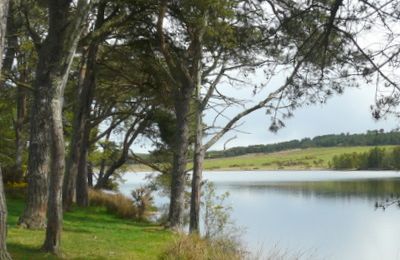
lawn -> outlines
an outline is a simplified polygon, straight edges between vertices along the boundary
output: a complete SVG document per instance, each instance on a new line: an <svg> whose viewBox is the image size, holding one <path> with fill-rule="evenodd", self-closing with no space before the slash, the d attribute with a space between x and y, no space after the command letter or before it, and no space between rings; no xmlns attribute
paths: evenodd
<svg viewBox="0 0 400 260"><path fill-rule="evenodd" d="M106 213L105 209L98 207L91 207L86 209L81 209L77 208L72 211L65 214L64 228L62 235L62 248L63 258L70 259L155 259L167 248L174 235L160 226L119 219L112 215ZM58 259L54 256L40 252L40 247L44 239L44 230L28 230L17 227L17 220L23 209L23 201L19 199L8 199L7 204L8 204L9 216L8 221L9 225L7 245L13 259Z"/></svg>
<svg viewBox="0 0 400 260"><path fill-rule="evenodd" d="M300 149L277 152L273 153L257 154L249 154L240 156L223 158L211 159L206 160L204 164L204 169L207 170L277 170L279 169L284 170L329 169L329 163L335 155L339 155L344 153L365 152L374 147L368 146L358 146L356 147L339 147L317 148ZM394 146L381 146L391 150Z"/></svg>

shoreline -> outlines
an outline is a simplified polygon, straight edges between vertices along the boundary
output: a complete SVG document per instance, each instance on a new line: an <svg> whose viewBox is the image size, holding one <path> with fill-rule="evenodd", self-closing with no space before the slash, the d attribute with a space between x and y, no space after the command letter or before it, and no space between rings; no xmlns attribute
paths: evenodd
<svg viewBox="0 0 400 260"><path fill-rule="evenodd" d="M385 172L398 171L400 170L388 169L350 169L340 170L323 168L301 169L272 169L268 168L264 169L240 169L242 168L235 169L229 168L225 169L221 168L223 169L203 169L203 172L239 172L237 171L246 172L299 172L307 172L305 171L314 172L318 172L316 171L325 172L356 172L365 171L378 172L380 171ZM149 168L150 169L139 169L141 170L133 169L127 169L129 170L125 172L127 173L136 173L157 172L153 170Z"/></svg>

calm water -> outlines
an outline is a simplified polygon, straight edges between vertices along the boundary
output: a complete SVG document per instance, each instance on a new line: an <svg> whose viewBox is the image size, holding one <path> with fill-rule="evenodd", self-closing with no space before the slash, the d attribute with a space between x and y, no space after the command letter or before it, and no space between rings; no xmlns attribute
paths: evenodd
<svg viewBox="0 0 400 260"><path fill-rule="evenodd" d="M242 239L251 251L256 252L261 248L265 255L278 250L274 248L279 248L281 252L288 252L288 255L296 255L303 259L358 259L362 260L371 259L400 259L400 209L395 206L391 207L384 211L375 209L375 202L383 200L392 195L400 194L400 174L396 172L341 172L325 171L301 172L279 171L275 172L267 171L255 172L205 172L205 178L214 183L218 192L228 191L230 195L228 202L233 208L232 217L237 225L246 229ZM126 181L121 187L121 192L128 194L133 189L145 183L144 173L124 175ZM169 201L165 198L157 198L158 204Z"/></svg>

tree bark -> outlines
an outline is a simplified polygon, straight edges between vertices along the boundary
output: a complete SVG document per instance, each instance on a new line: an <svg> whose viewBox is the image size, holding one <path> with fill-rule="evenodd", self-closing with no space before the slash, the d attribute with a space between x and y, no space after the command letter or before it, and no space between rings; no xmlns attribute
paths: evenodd
<svg viewBox="0 0 400 260"><path fill-rule="evenodd" d="M45 228L46 224L46 216L48 193L49 154L49 146L48 142L50 129L48 119L50 118L49 111L46 107L48 98L47 96L49 85L49 81L47 77L47 58L50 53L43 48L39 54L39 62L36 71L36 77L33 85L34 89L30 121L31 128L30 129L29 155L28 162L28 176L27 174L28 187L26 205L23 213L18 222L20 226L32 229L38 229Z"/></svg>
<svg viewBox="0 0 400 260"><path fill-rule="evenodd" d="M88 162L87 166L88 174L88 186L92 188L93 188L93 177L94 173L93 172L93 168L91 162Z"/></svg>
<svg viewBox="0 0 400 260"><path fill-rule="evenodd" d="M80 158L78 164L77 184L76 189L77 203L79 206L86 207L89 205L88 190L88 177L87 162L89 146L90 130L90 115L91 105L93 101L96 84L95 80L96 76L96 64L99 42L95 40L90 44L88 49L87 66L83 89L80 99L81 108L80 129L82 129L82 134L79 136L82 138L81 143L79 154ZM105 16L102 13L101 16Z"/></svg>
<svg viewBox="0 0 400 260"><path fill-rule="evenodd" d="M87 155L85 154L88 150L90 131L90 111L96 85L95 81L96 61L99 44L99 39L95 39L90 44L84 56L83 54L83 64L81 69L80 84L78 84L77 98L78 102L74 115L73 133L72 137L71 146L67 167L63 192L63 205L65 210L68 210L71 206L76 196L77 203L83 206L87 204L88 198L87 171L86 166L79 165L81 164L87 165ZM102 20L104 15L104 11L98 14L98 19ZM78 192L83 192L80 194L75 194ZM82 180L82 183L77 183ZM78 203L78 196L80 201Z"/></svg>
<svg viewBox="0 0 400 260"><path fill-rule="evenodd" d="M195 114L195 143L193 163L193 168L191 188L190 215L190 220L189 229L190 233L199 233L200 225L200 210L201 188L203 165L205 153L202 142L203 136L202 113L200 96L199 89L197 96L198 97L196 109Z"/></svg>
<svg viewBox="0 0 400 260"><path fill-rule="evenodd" d="M24 211L18 222L20 226L32 229L38 229L45 228L46 224L46 216L48 192L49 153L49 146L48 142L50 129L48 120L50 115L49 111L46 107L48 96L49 80L47 74L49 70L48 66L50 54L47 48L41 48L39 51L39 60L36 69L36 76L33 85L33 97L30 118L30 136L29 147L28 170L27 176L28 188Z"/></svg>
<svg viewBox="0 0 400 260"><path fill-rule="evenodd" d="M88 182L88 168L87 163L88 153L87 146L83 146L81 151L77 178L76 193L77 199L76 197L77 204L78 206L83 207L88 207L89 205L89 197L88 192L89 194L88 187L89 187Z"/></svg>
<svg viewBox="0 0 400 260"><path fill-rule="evenodd" d="M59 92L51 101L51 113L52 111L51 120L51 170L49 191L48 210L47 217L48 219L46 231L46 238L43 247L45 251L50 252L59 256L60 250L60 245L63 215L62 206L62 191L63 175L65 167L64 155L65 157L62 117L62 93ZM66 83L58 82L57 85L59 86ZM57 91L60 92L61 88Z"/></svg>
<svg viewBox="0 0 400 260"><path fill-rule="evenodd" d="M7 211L6 200L4 192L3 184L1 166L0 169L0 260L7 260L12 259L8 252L6 244L7 228ZM9 1L5 0L0 2L0 57L4 56L3 55L4 47L4 41L6 32L6 28L7 16L9 5ZM0 72L2 68L2 59L0 59Z"/></svg>
<svg viewBox="0 0 400 260"><path fill-rule="evenodd" d="M63 215L62 204L62 188L65 166L65 153L62 118L62 111L64 92L73 58L75 53L80 35L82 31L82 25L88 14L89 4L83 0L77 1L77 8L75 13L70 12L71 1L67 0L48 0L49 20L49 32L42 48L50 50L50 56L48 79L49 86L48 91L49 101L45 107L50 111L51 157L51 169L48 204L46 237L42 249L45 251L58 255L60 252L60 247Z"/></svg>
<svg viewBox="0 0 400 260"><path fill-rule="evenodd" d="M175 98L175 106L177 121L175 139L175 146L173 150L173 163L171 185L171 193L169 215L169 227L172 229L179 230L183 228L184 220L183 222L185 204L184 193L185 189L186 173L187 156L189 141L189 136L188 117L192 92L193 92L193 88L189 87L181 89Z"/></svg>
<svg viewBox="0 0 400 260"><path fill-rule="evenodd" d="M6 260L11 259L11 257L8 252L7 249L6 243L7 227L7 209L6 202L3 185L2 175L1 168L0 169L0 260ZM0 10L2 10L2 6L0 4Z"/></svg>
<svg viewBox="0 0 400 260"><path fill-rule="evenodd" d="M15 156L14 174L12 177L13 182L21 182L23 179L23 172L22 168L23 160L23 153L25 146L25 138L23 133L26 115L27 95L25 90L17 86L16 92L17 92L16 104L17 110L15 122L14 126L16 138L15 145L16 145ZM19 46L18 36L19 30L22 25L20 17L17 13L18 4L16 0L9 3L9 9L7 21L7 38L6 36L7 48L5 54L3 67L3 71L4 78L1 79L3 85L11 73L13 68L13 66ZM20 71L19 76L21 82L26 82L26 73L24 69Z"/></svg>
<svg viewBox="0 0 400 260"><path fill-rule="evenodd" d="M82 122L83 118L82 107L82 97L84 90L84 83L86 71L86 53L82 53L82 64L80 70L76 97L77 99L74 111L73 122L73 127L71 140L69 153L67 162L63 187L63 209L66 211L70 210L72 205L76 200L76 184L78 171L78 167L80 158L80 152L82 144L83 138L83 131L84 131Z"/></svg>
<svg viewBox="0 0 400 260"><path fill-rule="evenodd" d="M16 144L15 165L15 169L14 182L22 182L24 175L22 167L23 163L23 154L25 147L24 129L26 114L27 96L25 90L21 88L17 88L17 116L15 124Z"/></svg>

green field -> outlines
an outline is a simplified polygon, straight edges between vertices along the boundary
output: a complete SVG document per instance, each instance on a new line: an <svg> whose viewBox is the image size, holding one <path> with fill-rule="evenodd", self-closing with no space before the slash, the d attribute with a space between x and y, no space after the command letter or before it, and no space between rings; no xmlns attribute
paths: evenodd
<svg viewBox="0 0 400 260"><path fill-rule="evenodd" d="M174 235L170 232L165 230L159 226L124 220L119 219L105 212L105 209L97 207L93 207L86 209L76 209L65 214L64 229L62 236L62 247L63 257L70 259L157 259L160 254L167 248ZM14 259L57 259L54 256L41 252L40 247L44 239L44 230L39 230L33 231L16 227L17 220L23 209L23 204L22 200L14 199L8 199L9 216L8 221L9 225L7 242L9 251Z"/></svg>
<svg viewBox="0 0 400 260"><path fill-rule="evenodd" d="M368 146L358 146L356 147L339 147L317 148L312 148L291 150L272 153L260 154L249 154L240 156L223 158L211 159L206 160L204 164L204 169L207 170L284 170L299 170L312 169L316 170L321 169L329 169L329 163L335 155L339 155L344 153L365 152L374 147ZM389 150L396 146L380 146Z"/></svg>

